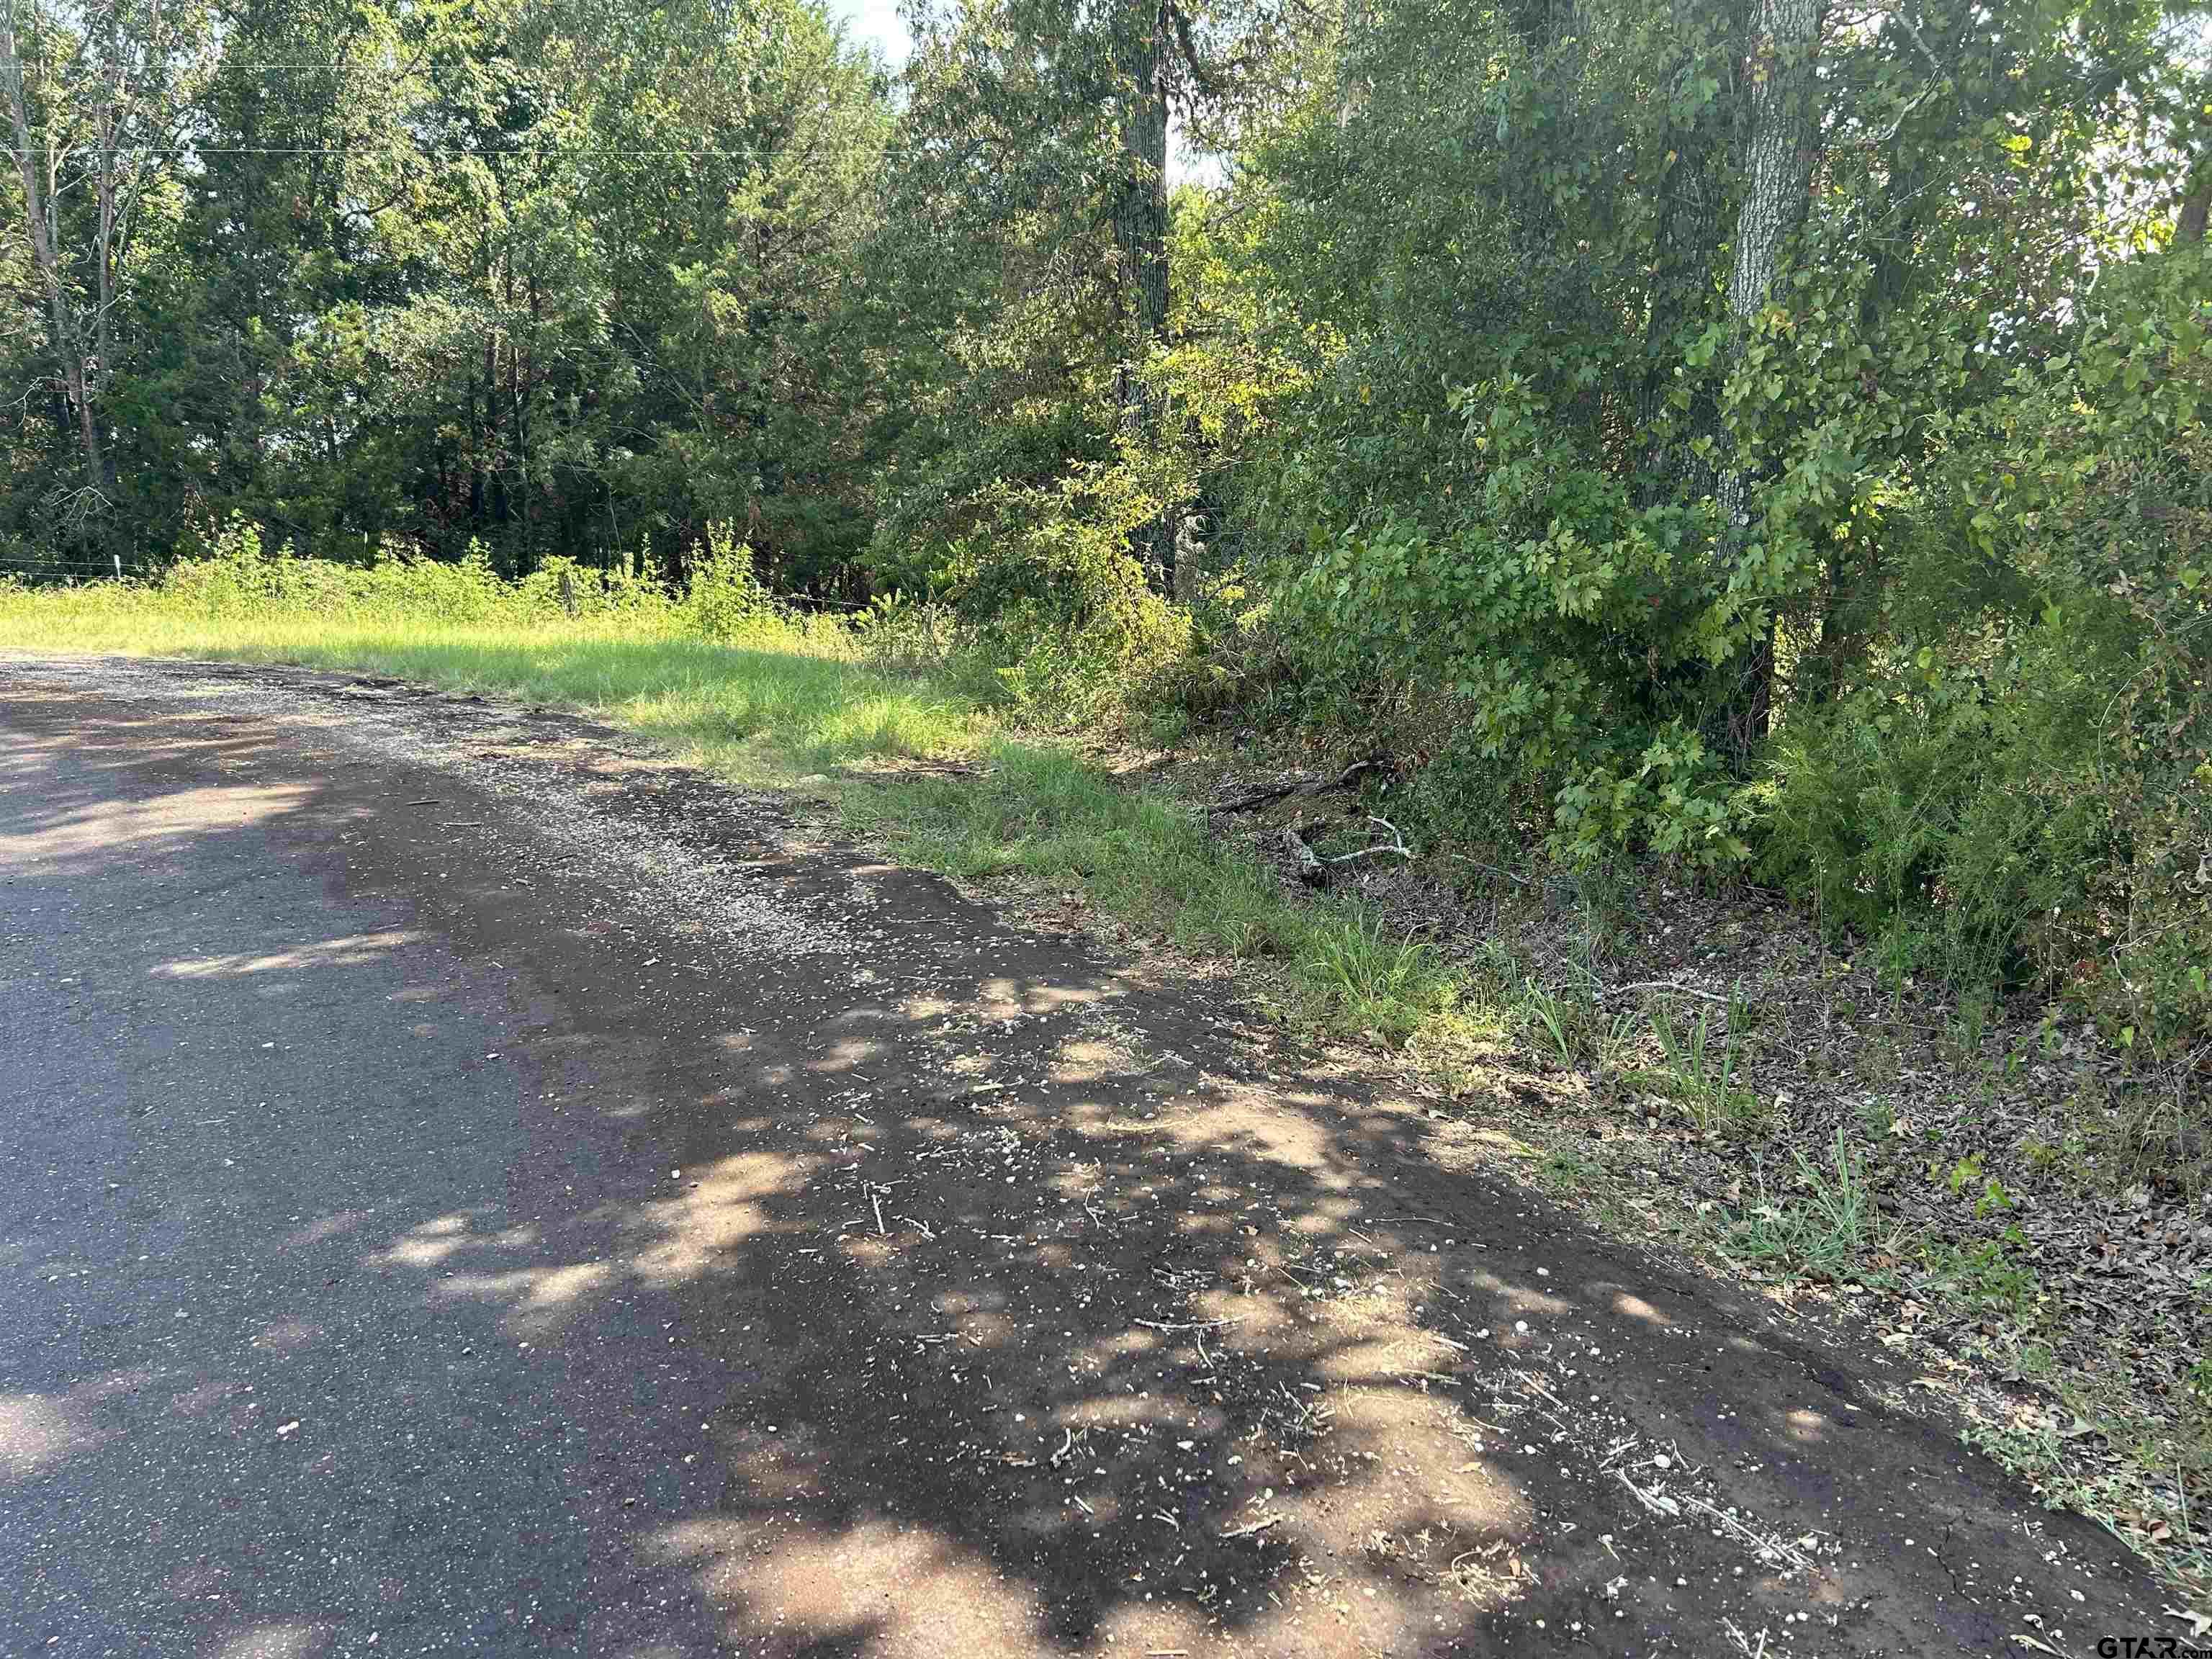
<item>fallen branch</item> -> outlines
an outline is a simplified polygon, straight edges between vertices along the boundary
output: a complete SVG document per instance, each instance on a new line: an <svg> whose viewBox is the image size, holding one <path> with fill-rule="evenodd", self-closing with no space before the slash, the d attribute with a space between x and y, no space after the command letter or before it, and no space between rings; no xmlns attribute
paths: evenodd
<svg viewBox="0 0 2212 1659"><path fill-rule="evenodd" d="M1649 990L1662 990L1691 996L1725 1005L1730 1000L1729 997L1705 991L1696 988L1669 981L1654 981L1600 988L1596 994L1600 1000L1608 996Z"/></svg>
<svg viewBox="0 0 2212 1659"><path fill-rule="evenodd" d="M1367 772L1379 769L1384 764L1381 758L1369 758L1354 763L1334 779L1305 779L1256 790L1208 808L1211 813L1225 814L1256 809L1291 797L1310 797L1349 787Z"/></svg>
<svg viewBox="0 0 2212 1659"><path fill-rule="evenodd" d="M1782 1539L1779 1534L1763 1535L1734 1515L1696 1496L1686 1496L1682 1502L1688 1508L1718 1523L1730 1536L1752 1547L1762 1561L1778 1559L1792 1570L1808 1572L1814 1565L1810 1556L1790 1541Z"/></svg>
<svg viewBox="0 0 2212 1659"><path fill-rule="evenodd" d="M1285 828L1281 834L1281 845L1292 860L1296 873L1304 885L1317 887L1326 884L1327 867L1304 839L1297 824Z"/></svg>
<svg viewBox="0 0 2212 1659"><path fill-rule="evenodd" d="M1330 858L1328 862L1331 864L1346 863L1367 857L1385 854L1396 854L1411 862L1416 855L1406 844L1401 832L1388 820L1370 815L1367 822L1389 832L1391 841Z"/></svg>
<svg viewBox="0 0 2212 1659"><path fill-rule="evenodd" d="M1648 1491L1636 1486L1625 1472L1615 1469L1616 1477L1649 1512L1668 1516L1679 1516L1681 1506L1675 1499L1655 1487Z"/></svg>
<svg viewBox="0 0 2212 1659"><path fill-rule="evenodd" d="M1224 1540L1251 1536L1269 1529L1281 1523L1284 1517L1279 1514L1269 1516L1255 1522L1224 1531L1220 1535Z"/></svg>

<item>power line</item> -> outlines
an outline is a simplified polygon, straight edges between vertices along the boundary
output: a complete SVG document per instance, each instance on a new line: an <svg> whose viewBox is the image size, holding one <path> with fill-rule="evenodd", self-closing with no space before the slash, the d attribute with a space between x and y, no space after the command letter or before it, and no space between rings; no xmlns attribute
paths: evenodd
<svg viewBox="0 0 2212 1659"><path fill-rule="evenodd" d="M738 159L735 152L725 149L650 149L624 150L609 147L586 149L551 146L501 149L410 146L413 154L427 156L494 159L510 156L617 155L639 158L706 158ZM75 153L108 155L138 155L185 156L228 155L344 155L362 153L363 146L280 147L271 146L173 146L125 145L122 146L70 146ZM0 153L19 161L25 152L6 148Z"/></svg>

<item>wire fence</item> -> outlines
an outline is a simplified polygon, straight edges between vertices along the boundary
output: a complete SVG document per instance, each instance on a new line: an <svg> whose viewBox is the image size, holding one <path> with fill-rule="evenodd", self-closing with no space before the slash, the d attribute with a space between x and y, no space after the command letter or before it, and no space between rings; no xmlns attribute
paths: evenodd
<svg viewBox="0 0 2212 1659"><path fill-rule="evenodd" d="M106 559L87 558L64 558L0 554L0 571L17 570L37 574L82 575L91 580L116 580L144 567L126 564L116 555Z"/></svg>

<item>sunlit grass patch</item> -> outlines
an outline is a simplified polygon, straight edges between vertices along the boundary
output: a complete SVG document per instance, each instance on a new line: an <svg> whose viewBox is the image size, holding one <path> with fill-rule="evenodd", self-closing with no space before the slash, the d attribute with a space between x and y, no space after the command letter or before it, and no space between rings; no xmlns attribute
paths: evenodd
<svg viewBox="0 0 2212 1659"><path fill-rule="evenodd" d="M903 858L963 879L1011 875L1084 890L1107 912L1194 954L1279 963L1295 1015L1341 1030L1399 1042L1455 1006L1455 976L1428 948L1395 934L1355 899L1297 899L1248 850L1224 844L1197 810L1164 793L1125 787L1067 747L1000 737L988 745L981 778L897 778L845 795L844 811L856 830L884 839Z"/></svg>
<svg viewBox="0 0 2212 1659"><path fill-rule="evenodd" d="M971 882L1006 877L1074 890L1141 935L1167 939L1193 954L1273 964L1267 987L1289 1018L1396 1043L1453 1013L1460 994L1454 973L1429 949L1398 936L1356 899L1295 895L1248 850L1224 843L1195 810L1170 793L1117 780L1069 743L1006 731L998 713L965 689L880 663L846 626L765 611L721 639L698 638L681 607L648 600L574 619L471 576L427 570L347 591L318 574L249 566L165 585L32 590L0 584L0 649L132 653L278 663L384 674L459 692L570 707L640 734L728 780L755 787L793 788L835 799L844 826L916 864ZM957 777L900 767L899 762L971 762Z"/></svg>
<svg viewBox="0 0 2212 1659"><path fill-rule="evenodd" d="M639 732L730 778L755 785L774 785L868 757L934 757L973 752L988 721L974 701L866 661L845 630L767 617L728 641L686 636L658 616L480 623L405 613L377 619L297 608L209 614L161 588L107 586L43 592L0 586L0 648L127 653L266 662L386 674L452 690L570 706Z"/></svg>

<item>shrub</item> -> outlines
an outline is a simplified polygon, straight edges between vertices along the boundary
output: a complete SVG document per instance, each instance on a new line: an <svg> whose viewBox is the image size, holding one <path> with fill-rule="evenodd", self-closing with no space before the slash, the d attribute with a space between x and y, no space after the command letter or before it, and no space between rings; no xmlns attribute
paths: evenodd
<svg viewBox="0 0 2212 1659"><path fill-rule="evenodd" d="M733 526L720 522L708 526L705 544L695 551L680 606L683 625L702 638L727 641L757 632L776 619L775 604L756 575L751 550L738 539Z"/></svg>
<svg viewBox="0 0 2212 1659"><path fill-rule="evenodd" d="M1006 702L1032 718L1054 721L1103 718L1148 698L1189 653L1189 617L1154 589L1148 572L1128 550L1168 510L1166 499L1129 467L1079 468L1049 489L998 483L978 496L976 526L953 541L945 575L945 593L961 621L960 652Z"/></svg>
<svg viewBox="0 0 2212 1659"><path fill-rule="evenodd" d="M1838 696L1790 709L1775 748L1769 871L1817 899L1827 916L1891 939L1898 957L1966 981L2029 982L2082 996L2123 1046L2172 1054L2202 1036L2212 1011L2205 975L2212 957L2212 765L2204 759L2211 719L2212 436L2203 416L2212 402L2211 283L2202 252L2190 249L2112 270L2100 295L2106 306L2076 354L2020 370L2005 398L1949 425L1917 490L1903 504L1910 526L1882 599L1881 638Z"/></svg>
<svg viewBox="0 0 2212 1659"><path fill-rule="evenodd" d="M1395 509L1330 533L1317 527L1279 579L1283 626L1303 651L1309 675L1349 688L1407 684L1419 697L1453 704L1463 723L1456 744L1476 760L1506 763L1553 801L1552 848L1583 862L1627 847L1654 849L1699 866L1732 866L1747 856L1751 799L1701 734L1712 712L1712 665L1743 651L1756 626L1708 574L1717 530L1710 504L1638 503L1626 482L1545 428L1543 399L1532 381L1509 368L1494 380L1468 386L1452 398L1464 424L1467 496L1430 524Z"/></svg>

